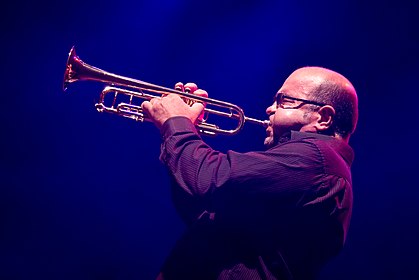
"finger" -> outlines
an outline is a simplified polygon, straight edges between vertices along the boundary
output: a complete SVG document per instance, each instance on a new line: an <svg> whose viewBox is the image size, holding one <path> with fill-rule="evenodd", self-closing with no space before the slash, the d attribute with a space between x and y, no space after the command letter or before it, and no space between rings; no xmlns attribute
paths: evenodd
<svg viewBox="0 0 419 280"><path fill-rule="evenodd" d="M208 97L208 93L204 90L198 89L194 92L194 96L195 95L206 98ZM204 106L204 108L207 104L207 103L203 101L198 101L197 99L197 102L201 102Z"/></svg>
<svg viewBox="0 0 419 280"><path fill-rule="evenodd" d="M201 89L196 89L198 90L195 90L194 94L198 96L207 97L208 97L208 93L206 91Z"/></svg>
<svg viewBox="0 0 419 280"><path fill-rule="evenodd" d="M175 89L180 91L184 92L184 87L183 83L179 82L175 84Z"/></svg>
<svg viewBox="0 0 419 280"><path fill-rule="evenodd" d="M202 120L199 117L204 108L203 104L199 103L195 103L190 107L193 114L193 116L195 120L197 119Z"/></svg>
<svg viewBox="0 0 419 280"><path fill-rule="evenodd" d="M196 84L194 83L188 83L184 85L185 91L185 92L190 93L194 93L198 88Z"/></svg>
<svg viewBox="0 0 419 280"><path fill-rule="evenodd" d="M151 111L152 107L152 106L151 102L147 101L143 101L145 102L142 102L141 107L144 112L149 113Z"/></svg>

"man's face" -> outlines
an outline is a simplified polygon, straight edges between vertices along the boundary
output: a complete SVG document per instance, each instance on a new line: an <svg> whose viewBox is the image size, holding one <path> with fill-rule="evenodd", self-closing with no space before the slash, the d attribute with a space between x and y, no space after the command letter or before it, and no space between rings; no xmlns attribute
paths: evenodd
<svg viewBox="0 0 419 280"><path fill-rule="evenodd" d="M310 109L310 105L300 101L287 98L276 98L284 95L293 98L306 99L310 99L309 94L320 81L315 76L311 76L307 73L298 73L294 72L284 83L275 96L273 104L266 109L266 113L269 115L270 125L266 130L267 134L264 143L268 148L277 144L280 137L284 134L292 130L299 131L316 131L312 124L317 120L317 114Z"/></svg>

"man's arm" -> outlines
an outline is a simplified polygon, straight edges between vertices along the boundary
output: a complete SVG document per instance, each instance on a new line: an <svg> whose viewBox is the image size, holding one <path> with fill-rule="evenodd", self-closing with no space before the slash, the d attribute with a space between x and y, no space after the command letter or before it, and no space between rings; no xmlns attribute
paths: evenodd
<svg viewBox="0 0 419 280"><path fill-rule="evenodd" d="M267 151L259 152L239 153L232 151L222 153L211 148L201 139L194 126L187 117L175 117L167 120L161 129L163 140L160 159L167 165L179 186L189 195L202 198L210 198L217 191L228 188L228 191L246 193L250 195L254 194L273 193L284 195L303 191L310 188L323 171L323 160L315 144L303 141L286 143Z"/></svg>

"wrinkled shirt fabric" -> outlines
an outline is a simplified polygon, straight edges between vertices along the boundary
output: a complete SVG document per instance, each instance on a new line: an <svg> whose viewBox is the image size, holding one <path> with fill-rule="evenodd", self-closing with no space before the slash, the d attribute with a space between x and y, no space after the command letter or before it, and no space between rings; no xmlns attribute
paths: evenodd
<svg viewBox="0 0 419 280"><path fill-rule="evenodd" d="M265 151L241 153L230 151L222 153L211 148L203 141L191 121L184 117L174 117L166 121L161 129L162 139L160 159L167 167L173 181L172 190L173 202L179 214L187 225L187 230L174 247L164 264L158 279L172 280L205 279L231 280L262 279L313 279L321 267L341 250L345 240L351 216L353 195L350 166L353 160L353 151L347 143L326 135L293 131L281 139L279 144Z"/></svg>

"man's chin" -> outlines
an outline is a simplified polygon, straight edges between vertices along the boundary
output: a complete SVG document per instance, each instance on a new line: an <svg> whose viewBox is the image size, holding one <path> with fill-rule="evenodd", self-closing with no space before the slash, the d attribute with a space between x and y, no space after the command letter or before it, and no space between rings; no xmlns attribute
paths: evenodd
<svg viewBox="0 0 419 280"><path fill-rule="evenodd" d="M265 138L264 143L265 148L269 149L270 148L274 146L274 140L272 136L269 136Z"/></svg>

